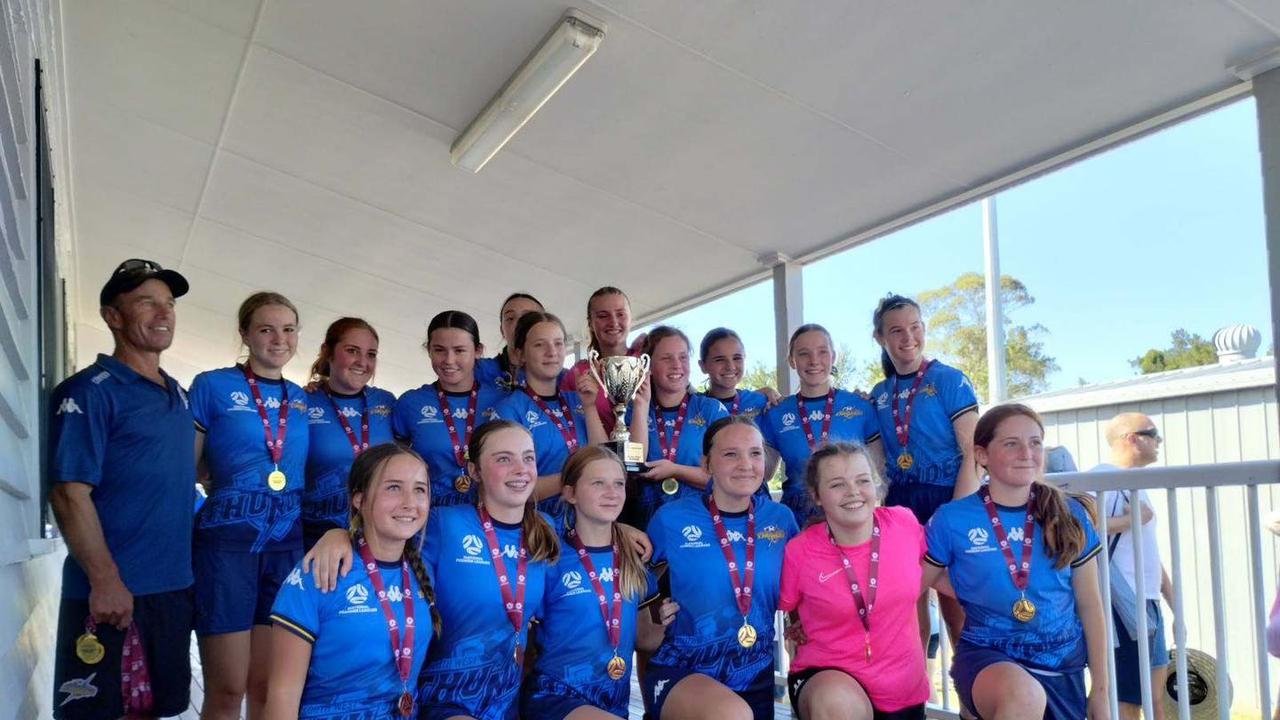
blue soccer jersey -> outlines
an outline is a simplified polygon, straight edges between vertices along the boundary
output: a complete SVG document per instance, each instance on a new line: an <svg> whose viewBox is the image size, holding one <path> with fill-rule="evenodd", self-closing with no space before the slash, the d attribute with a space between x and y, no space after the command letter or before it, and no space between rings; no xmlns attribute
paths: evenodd
<svg viewBox="0 0 1280 720"><path fill-rule="evenodd" d="M955 437L952 421L968 412L977 412L978 403L972 383L963 372L937 361L931 361L913 400L908 433L908 443L912 462L909 470L901 470L897 461L903 451L892 416L893 395L896 389L900 417L905 411L909 395L916 378L916 373L889 378L877 384L872 393L886 459L886 472L891 484L915 483L948 487L954 486L963 460L963 453Z"/></svg>
<svg viewBox="0 0 1280 720"><path fill-rule="evenodd" d="M339 580L335 591L321 593L310 576L296 566L281 587L272 606L271 621L312 644L312 653L300 706L299 718L345 718L351 720L378 720L397 717L396 703L406 688L402 684L392 650L387 624L370 576L358 556L349 574ZM430 607L418 581L410 572L415 624L412 661L407 690L417 696L418 678L432 641L433 630ZM405 598L401 563L378 563L378 570L403 642L405 623Z"/></svg>
<svg viewBox="0 0 1280 720"><path fill-rule="evenodd" d="M629 700L630 674L636 629L637 605L657 589L653 581L634 598L623 598L620 626L620 641L616 654L626 662L628 671L622 678L613 681L607 673L608 664L615 654L606 629L598 598L584 566L571 542L562 537L560 560L548 578L542 618L536 637L540 649L533 674L524 687L526 706L536 706L539 699L545 697L554 701L568 695L615 715L626 717ZM612 597L618 576L613 563L613 547L588 547L586 551L602 583L612 613Z"/></svg>
<svg viewBox="0 0 1280 720"><path fill-rule="evenodd" d="M57 385L50 400L48 476L52 483L75 482L92 486L91 496L106 542L124 585L136 596L189 588L193 582L190 540L195 492L194 425L188 397L176 381L166 375L164 387L145 378L111 356L99 355L95 363ZM63 598L86 599L90 590L86 574L70 555L64 562L62 592Z"/></svg>
<svg viewBox="0 0 1280 720"><path fill-rule="evenodd" d="M301 387L289 381L256 378L273 436L279 439L279 412L286 390L289 407L284 447L278 469L285 474L287 485L280 491L268 486L268 477L275 469L253 394L240 366L202 372L193 380L190 395L197 428L205 433L204 456L213 486L196 520L196 541L229 550L257 552L300 548L301 544L300 510L309 445L306 396Z"/></svg>
<svg viewBox="0 0 1280 720"><path fill-rule="evenodd" d="M667 408L653 407L650 417L647 461L663 460L662 442L666 442L670 448L673 440L676 448L675 463L688 466L700 467L703 459L702 450L703 438L709 425L718 419L728 416L728 412L719 401L701 394L687 394L689 402L684 423L678 438L674 434L679 412L679 407ZM678 498L703 495L701 490L680 482L678 491L671 496L664 493L659 482L645 481L640 487L640 502L644 517L652 517L658 508ZM626 421L631 422L631 411L629 407ZM661 431L663 439L658 438Z"/></svg>
<svg viewBox="0 0 1280 720"><path fill-rule="evenodd" d="M362 441L361 420L367 413L369 429L369 447L393 441L392 421L395 399L391 392L368 386L362 394L346 395L319 388L307 394L309 441L305 488L302 503L302 525L309 545L330 528L347 529L349 517L348 475L355 458L353 445L338 417L339 412L358 442Z"/></svg>
<svg viewBox="0 0 1280 720"><path fill-rule="evenodd" d="M1089 561L1100 550L1099 539L1084 507L1074 499L1068 503L1075 518L1083 525L1086 538L1084 550L1070 562L1057 570L1045 552L1042 526L1036 525L1026 597L1037 607L1032 621L1023 624L1012 616L1013 605L1023 596L1014 585L979 492L941 505L926 527L928 550L925 561L948 570L950 581L965 612L965 623L960 640L1000 651L1012 659L1038 669L1066 672L1081 669L1087 656L1082 625L1078 615L1071 580L1074 570ZM997 506L998 515L1007 531L1016 558L1020 557L1026 508Z"/></svg>
<svg viewBox="0 0 1280 720"><path fill-rule="evenodd" d="M566 441L559 428L527 392L521 390L512 393L498 403L495 409L498 418L514 421L528 429L533 438L539 476L555 475L560 473L570 454ZM574 432L579 447L588 445L586 422L583 406L577 392L561 392L555 397L540 398L551 414L567 431L571 428L565 418L566 404L571 414ZM538 503L538 509L558 519L563 513L563 505L558 495L543 500Z"/></svg>
<svg viewBox="0 0 1280 720"><path fill-rule="evenodd" d="M473 484L464 492L456 488L455 483L464 473L464 467L459 464L437 393L437 385L433 383L405 392L397 401L393 417L393 429L396 436L405 439L426 462L432 486L432 504L434 509L460 504L474 505L476 491ZM464 450L469 440L466 433L470 392L445 392L456 436ZM490 384L480 384L475 411L474 428L496 417L495 406L506 394Z"/></svg>
<svg viewBox="0 0 1280 720"><path fill-rule="evenodd" d="M764 413L768 403L767 396L755 390L739 389L733 398L722 399L716 398L708 393L699 393L708 398L719 400L731 415L741 415L754 420Z"/></svg>
<svg viewBox="0 0 1280 720"><path fill-rule="evenodd" d="M801 420L797 395L790 395L766 412L757 420L766 444L778 451L785 468L782 501L794 511L798 523L805 524L817 512L804 480L804 473L812 451ZM827 442L843 441L866 445L880 438L880 432L874 409L870 403L858 394L844 390L836 390ZM826 395L814 398L805 398L804 405L816 446L823 442L822 433L825 417Z"/></svg>
<svg viewBox="0 0 1280 720"><path fill-rule="evenodd" d="M502 360L496 356L492 358L477 358L474 368L475 379L482 384L506 393L520 390L525 384L525 371L521 368L511 368L508 363L506 369Z"/></svg>
<svg viewBox="0 0 1280 720"><path fill-rule="evenodd" d="M647 529L654 547L653 562L668 561L672 596L681 608L651 663L703 673L736 691L757 690L772 684L774 620L779 598L781 570L786 543L799 532L793 514L786 506L771 502L756 502L755 566L749 622L758 633L758 640L751 648L741 648L736 639L744 620L735 601L732 580L704 498L693 495L663 506L653 517ZM744 565L747 513L723 513L726 532L740 569Z"/></svg>
<svg viewBox="0 0 1280 720"><path fill-rule="evenodd" d="M428 524L424 556L434 579L443 629L442 635L433 645L423 677L423 697L438 710L440 718L463 713L481 720L499 720L515 718L522 671L513 658L517 642L522 649L527 645L529 619L541 616L549 563L530 560L527 567L523 625L517 635L504 607L502 594L476 507L458 505L437 510ZM510 578L515 579L522 529L518 526L494 522L505 570Z"/></svg>

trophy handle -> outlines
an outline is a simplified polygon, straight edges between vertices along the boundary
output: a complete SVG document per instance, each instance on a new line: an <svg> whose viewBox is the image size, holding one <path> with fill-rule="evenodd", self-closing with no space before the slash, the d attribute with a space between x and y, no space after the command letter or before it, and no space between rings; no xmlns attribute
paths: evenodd
<svg viewBox="0 0 1280 720"><path fill-rule="evenodd" d="M639 360L640 358L640 363L642 375L647 375L650 368L650 364L651 360L649 354L641 354Z"/></svg>
<svg viewBox="0 0 1280 720"><path fill-rule="evenodd" d="M588 367L592 376L597 382L599 386L599 392L605 393L605 384L597 368L600 357L599 353L595 348L591 348L588 353Z"/></svg>

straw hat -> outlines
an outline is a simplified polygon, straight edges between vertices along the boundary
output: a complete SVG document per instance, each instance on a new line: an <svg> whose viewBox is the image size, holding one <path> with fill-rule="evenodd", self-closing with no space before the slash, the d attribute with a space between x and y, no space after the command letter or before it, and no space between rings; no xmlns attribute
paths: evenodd
<svg viewBox="0 0 1280 720"><path fill-rule="evenodd" d="M1217 687L1217 663L1210 654L1189 647L1186 651L1188 698L1190 705L1190 719L1195 720L1210 720L1218 716L1218 702L1219 692L1225 692L1229 706L1233 690L1228 677L1228 687L1223 691ZM1176 658L1176 650L1170 650L1170 662L1164 691L1161 695L1167 717L1178 717Z"/></svg>

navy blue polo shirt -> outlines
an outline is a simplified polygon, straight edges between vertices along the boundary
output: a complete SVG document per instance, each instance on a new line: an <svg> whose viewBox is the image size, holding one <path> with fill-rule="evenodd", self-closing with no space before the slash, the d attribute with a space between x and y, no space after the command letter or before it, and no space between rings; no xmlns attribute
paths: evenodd
<svg viewBox="0 0 1280 720"><path fill-rule="evenodd" d="M100 354L95 363L62 382L53 392L50 411L49 474L50 482L81 482L93 487L91 495L107 544L123 582L135 596L183 589L192 585L191 542L195 493L194 420L186 393L175 380L164 374L166 387L159 386L112 357ZM62 597L85 600L90 592L87 577L80 566L69 554L64 565Z"/></svg>

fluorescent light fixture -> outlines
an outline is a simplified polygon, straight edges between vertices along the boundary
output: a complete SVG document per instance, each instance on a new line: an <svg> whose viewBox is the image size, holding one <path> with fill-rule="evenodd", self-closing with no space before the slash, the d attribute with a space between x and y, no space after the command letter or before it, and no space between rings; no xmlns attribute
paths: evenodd
<svg viewBox="0 0 1280 720"><path fill-rule="evenodd" d="M539 45L481 112L455 140L451 148L451 163L475 173L479 171L559 89L598 48L605 35L605 23L571 7L560 19Z"/></svg>

